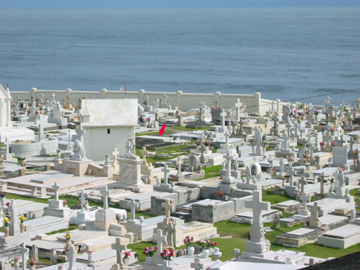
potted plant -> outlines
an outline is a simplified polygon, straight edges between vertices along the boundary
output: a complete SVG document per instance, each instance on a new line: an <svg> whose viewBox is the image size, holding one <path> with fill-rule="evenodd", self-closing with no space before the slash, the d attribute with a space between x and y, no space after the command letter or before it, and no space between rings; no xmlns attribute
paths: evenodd
<svg viewBox="0 0 360 270"><path fill-rule="evenodd" d="M195 249L192 245L193 237L187 236L186 236L184 240L184 244L186 245L187 249L188 255L193 256L195 251Z"/></svg>
<svg viewBox="0 0 360 270"><path fill-rule="evenodd" d="M89 264L92 263L93 260L92 253L93 255L93 251L89 250L88 252L87 250L88 258L88 262Z"/></svg>
<svg viewBox="0 0 360 270"><path fill-rule="evenodd" d="M9 222L10 222L9 218L5 216L5 213L3 216L3 227L4 225L3 232L5 233L5 237L8 237L9 235Z"/></svg>
<svg viewBox="0 0 360 270"><path fill-rule="evenodd" d="M19 268L19 266L20 256L16 256L13 258L14 264L15 265L13 265L15 270Z"/></svg>
<svg viewBox="0 0 360 270"><path fill-rule="evenodd" d="M336 147L337 146L336 142L331 142L331 147Z"/></svg>
<svg viewBox="0 0 360 270"><path fill-rule="evenodd" d="M143 252L143 253L146 257L146 262L150 264L151 263L151 259L155 254L157 250L157 248L155 247L145 247L145 248Z"/></svg>
<svg viewBox="0 0 360 270"><path fill-rule="evenodd" d="M129 258L131 255L130 251L125 251L124 254L124 259L125 265L128 265L130 260L130 258Z"/></svg>
<svg viewBox="0 0 360 270"><path fill-rule="evenodd" d="M200 240L202 241L198 241L197 244L199 246L203 248L202 251L202 255L205 259L206 258L209 256L210 252L208 248L207 241L208 240Z"/></svg>
<svg viewBox="0 0 360 270"><path fill-rule="evenodd" d="M30 267L29 269L31 270L35 270L35 266L37 262L35 259L36 258L31 258L27 261Z"/></svg>
<svg viewBox="0 0 360 270"><path fill-rule="evenodd" d="M169 249L164 249L160 254L160 256L164 259L162 260L171 261L173 258L173 251Z"/></svg>
<svg viewBox="0 0 360 270"><path fill-rule="evenodd" d="M63 199L63 205L64 207L67 203L66 199Z"/></svg>
<svg viewBox="0 0 360 270"><path fill-rule="evenodd" d="M319 165L320 157L319 155L315 155L314 157L316 165Z"/></svg>
<svg viewBox="0 0 360 270"><path fill-rule="evenodd" d="M20 219L19 217L20 221L20 232L23 233L25 228L25 223L24 225L25 217L21 212Z"/></svg>
<svg viewBox="0 0 360 270"><path fill-rule="evenodd" d="M69 246L70 248L71 244L71 235L67 229L65 236L66 242L68 247Z"/></svg>
<svg viewBox="0 0 360 270"><path fill-rule="evenodd" d="M5 205L5 200L6 194L4 193L0 193L1 203L2 207L6 206Z"/></svg>

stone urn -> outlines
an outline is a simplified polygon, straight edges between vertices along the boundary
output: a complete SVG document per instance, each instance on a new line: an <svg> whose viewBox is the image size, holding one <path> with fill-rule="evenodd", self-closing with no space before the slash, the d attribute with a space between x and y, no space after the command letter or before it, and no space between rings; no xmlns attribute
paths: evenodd
<svg viewBox="0 0 360 270"><path fill-rule="evenodd" d="M202 250L202 254L203 258L208 258L210 254L210 253L209 249L205 248Z"/></svg>
<svg viewBox="0 0 360 270"><path fill-rule="evenodd" d="M88 255L88 263L91 264L93 260L93 256L92 252L89 252Z"/></svg>
<svg viewBox="0 0 360 270"><path fill-rule="evenodd" d="M35 270L36 268L35 269L35 264L31 265L29 265L29 269L31 270Z"/></svg>
<svg viewBox="0 0 360 270"><path fill-rule="evenodd" d="M145 260L146 264L151 264L152 262L152 257L150 256L146 256Z"/></svg>
<svg viewBox="0 0 360 270"><path fill-rule="evenodd" d="M188 255L193 256L195 251L195 247L191 246L187 247L187 249Z"/></svg>
<svg viewBox="0 0 360 270"><path fill-rule="evenodd" d="M3 232L5 233L5 237L8 237L9 235L9 227L7 226L5 227L3 227Z"/></svg>
<svg viewBox="0 0 360 270"><path fill-rule="evenodd" d="M2 196L1 199L1 204L3 208L5 205L5 196Z"/></svg>
<svg viewBox="0 0 360 270"><path fill-rule="evenodd" d="M20 223L20 233L24 233L25 228L25 224L24 223Z"/></svg>
<svg viewBox="0 0 360 270"><path fill-rule="evenodd" d="M19 267L19 261L15 261L14 264L14 269L17 270Z"/></svg>

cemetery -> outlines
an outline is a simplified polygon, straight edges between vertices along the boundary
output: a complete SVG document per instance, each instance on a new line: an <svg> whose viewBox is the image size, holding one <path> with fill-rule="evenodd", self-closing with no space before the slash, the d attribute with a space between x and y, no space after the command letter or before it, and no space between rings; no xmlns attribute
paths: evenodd
<svg viewBox="0 0 360 270"><path fill-rule="evenodd" d="M29 93L6 90L0 85L0 132L1 136L0 161L0 211L3 221L0 234L0 269L88 269L111 270L262 269L300 269L325 262L360 250L360 163L359 159L360 137L360 97L351 104L343 102L336 104L327 97L321 105L264 100L259 92L254 95L200 94L145 92L129 92L126 97L105 89L99 92L64 90L53 91L32 89Z"/></svg>

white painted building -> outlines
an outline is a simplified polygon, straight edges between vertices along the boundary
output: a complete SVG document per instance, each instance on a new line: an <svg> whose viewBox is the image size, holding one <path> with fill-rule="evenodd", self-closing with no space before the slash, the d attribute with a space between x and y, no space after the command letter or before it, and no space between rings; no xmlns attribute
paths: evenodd
<svg viewBox="0 0 360 270"><path fill-rule="evenodd" d="M119 151L120 155L127 153L125 146L129 139L133 139L135 143L135 133L134 129L137 124L138 114L138 99L84 99L82 101L82 105L81 116L82 114L81 124L86 133L84 135L84 144L87 158L95 160L104 160L107 153L109 156L116 147Z"/></svg>
<svg viewBox="0 0 360 270"><path fill-rule="evenodd" d="M6 127L10 127L12 126L11 119L11 99L12 99L10 95L9 89L5 90L1 84L0 86L0 128Z"/></svg>
<svg viewBox="0 0 360 270"><path fill-rule="evenodd" d="M12 97L11 97L9 89L5 90L0 83L0 142L4 142L7 140L9 143L13 141L20 140L34 140L34 132L26 128L18 127L13 127L11 120L11 103Z"/></svg>

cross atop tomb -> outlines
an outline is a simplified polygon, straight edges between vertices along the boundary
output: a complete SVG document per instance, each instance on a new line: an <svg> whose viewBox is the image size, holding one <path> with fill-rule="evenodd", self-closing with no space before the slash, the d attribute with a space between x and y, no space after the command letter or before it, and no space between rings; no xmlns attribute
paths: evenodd
<svg viewBox="0 0 360 270"><path fill-rule="evenodd" d="M136 208L139 207L139 203L136 203L135 199L131 199L131 200L127 202L127 206L130 207L131 211L131 219L133 222L136 218L135 211L136 213Z"/></svg>
<svg viewBox="0 0 360 270"><path fill-rule="evenodd" d="M179 176L183 175L181 174L181 170L182 160L180 156L177 158L178 163L177 166L178 164L177 175Z"/></svg>
<svg viewBox="0 0 360 270"><path fill-rule="evenodd" d="M110 191L109 191L107 186L104 186L102 190L101 189L101 193L103 198L103 207L104 209L108 209L109 208L108 205L108 196L110 195Z"/></svg>
<svg viewBox="0 0 360 270"><path fill-rule="evenodd" d="M225 128L225 119L226 113L223 109L220 114L220 115L222 118L221 123L222 121L222 127Z"/></svg>
<svg viewBox="0 0 360 270"><path fill-rule="evenodd" d="M320 207L318 207L318 203L316 201L313 206L311 208L311 213L313 221L317 221L320 219L318 219L319 217Z"/></svg>
<svg viewBox="0 0 360 270"><path fill-rule="evenodd" d="M117 262L120 266L121 267L125 265L125 264L123 260L123 253L127 248L127 244L129 243L127 239L116 238L115 243L111 245L111 248L114 250L116 250L116 254Z"/></svg>
<svg viewBox="0 0 360 270"><path fill-rule="evenodd" d="M75 131L77 135L79 141L83 143L84 143L83 140L83 135L87 132L82 128L81 124Z"/></svg>
<svg viewBox="0 0 360 270"><path fill-rule="evenodd" d="M306 193L304 193L306 192L302 193L300 197L300 201L302 202L302 208L303 210L307 210L307 201L308 199Z"/></svg>
<svg viewBox="0 0 360 270"><path fill-rule="evenodd" d="M20 249L21 253L22 261L22 270L25 270L26 268L26 253L28 253L28 250L29 249L25 248L25 243L23 242L22 241Z"/></svg>
<svg viewBox="0 0 360 270"><path fill-rule="evenodd" d="M58 191L60 187L58 186L56 182L55 182L53 186L52 186L54 190L55 196L55 200L59 200L59 196Z"/></svg>
<svg viewBox="0 0 360 270"><path fill-rule="evenodd" d="M283 149L288 149L289 147L289 143L290 137L289 137L287 132L285 131L283 134L282 138L283 142Z"/></svg>
<svg viewBox="0 0 360 270"><path fill-rule="evenodd" d="M130 140L128 140L128 142L126 144L125 148L127 149L127 153L130 154L131 154L133 147L133 146Z"/></svg>
<svg viewBox="0 0 360 270"><path fill-rule="evenodd" d="M234 104L235 106L236 113L235 118L236 116L236 121L239 121L240 115L240 111L242 105L243 105L242 101L241 103L239 98L238 98L236 103Z"/></svg>
<svg viewBox="0 0 360 270"><path fill-rule="evenodd" d="M169 170L167 164L165 164L163 169L162 170L164 173L164 184L167 185L168 183L168 173L170 173L170 168Z"/></svg>
<svg viewBox="0 0 360 270"><path fill-rule="evenodd" d="M203 269L203 267L204 265L200 263L200 259L199 258L195 258L194 263L191 263L191 268L196 269L194 270L199 270Z"/></svg>
<svg viewBox="0 0 360 270"><path fill-rule="evenodd" d="M166 209L165 210L165 214L166 218L170 219L171 211L174 211L175 209L175 205L173 201L174 200L169 199L166 199L165 203L162 203L162 208Z"/></svg>
<svg viewBox="0 0 360 270"><path fill-rule="evenodd" d="M306 181L305 182L305 177L301 177L300 181L299 181L301 185L300 195L301 194L305 193L304 192L304 188Z"/></svg>
<svg viewBox="0 0 360 270"><path fill-rule="evenodd" d="M146 160L147 152L146 147L142 147L141 151L140 149L140 154L142 155L142 159Z"/></svg>
<svg viewBox="0 0 360 270"><path fill-rule="evenodd" d="M225 134L225 144L228 145L228 140L230 136L230 135L227 131Z"/></svg>
<svg viewBox="0 0 360 270"><path fill-rule="evenodd" d="M162 235L162 231L161 229L157 229L157 234L153 236L153 239L157 241L157 250L156 255L159 256L160 256L160 254L163 250L163 242L166 241L166 236L164 236Z"/></svg>
<svg viewBox="0 0 360 270"><path fill-rule="evenodd" d="M80 198L81 212L84 212L85 205L86 199L85 191L83 188L81 191Z"/></svg>
<svg viewBox="0 0 360 270"><path fill-rule="evenodd" d="M251 201L245 201L245 207L247 208L251 208L253 211L253 223L251 227L251 234L250 232L251 238L249 239L253 242L260 242L265 240L263 229L262 216L262 211L269 211L270 209L270 203L268 202L263 202L262 199L262 193L259 191L253 191L253 200Z"/></svg>
<svg viewBox="0 0 360 270"><path fill-rule="evenodd" d="M295 174L296 176L296 172L293 167L290 167L289 171L288 172L290 176L289 178L290 186L293 186L293 178Z"/></svg>
<svg viewBox="0 0 360 270"><path fill-rule="evenodd" d="M217 98L214 103L215 103L215 109L217 109L219 105L219 101Z"/></svg>

